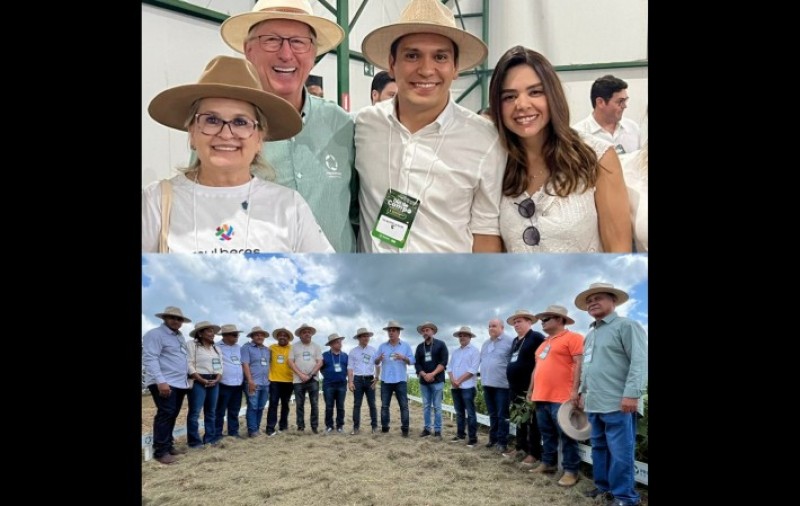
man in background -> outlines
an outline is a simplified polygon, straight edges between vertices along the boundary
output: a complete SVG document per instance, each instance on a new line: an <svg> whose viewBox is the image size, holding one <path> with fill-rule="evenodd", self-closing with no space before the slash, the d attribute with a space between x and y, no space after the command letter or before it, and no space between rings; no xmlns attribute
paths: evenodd
<svg viewBox="0 0 800 506"><path fill-rule="evenodd" d="M609 74L598 78L591 87L590 96L593 110L588 117L571 126L579 132L589 134L614 144L617 154L630 153L640 149L640 133L638 124L632 120L622 117L629 99L627 91L628 84L624 81Z"/></svg>
<svg viewBox="0 0 800 506"><path fill-rule="evenodd" d="M372 105L385 100L392 99L397 93L398 88L394 78L386 71L379 71L373 78L371 86L371 101Z"/></svg>

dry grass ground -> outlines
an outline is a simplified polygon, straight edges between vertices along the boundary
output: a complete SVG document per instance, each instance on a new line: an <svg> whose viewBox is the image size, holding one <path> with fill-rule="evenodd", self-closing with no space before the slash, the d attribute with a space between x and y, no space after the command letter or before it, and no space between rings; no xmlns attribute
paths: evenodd
<svg viewBox="0 0 800 506"><path fill-rule="evenodd" d="M558 474L553 478L533 474L483 446L487 441L487 428L479 426L479 446L471 449L464 444L448 443L456 431L455 422L444 414L443 441L419 437L423 418L421 405L410 401L411 436L402 439L399 426L400 418L396 400L392 401L391 432L371 435L366 402L362 405L362 434L355 436L347 435L351 428L352 397L347 393L345 435L315 435L307 428L303 434L294 430L294 404L289 414L289 430L277 436L246 439L223 438L222 447L191 451L173 465L163 465L153 459L142 463L142 504L180 506L330 505L486 505L509 506L515 505L588 506L599 504L582 496L582 492L592 488L591 475L582 474L576 487L565 489L557 485ZM142 434L151 432L154 409L151 397L142 397ZM324 403L320 398L320 428L324 431ZM186 407L185 403L177 425L186 425ZM185 437L180 437L178 446L185 446ZM643 504L647 505L646 489L643 493ZM306 402L306 417L311 412ZM266 420L266 411L262 423L262 431ZM587 465L584 472L591 473Z"/></svg>

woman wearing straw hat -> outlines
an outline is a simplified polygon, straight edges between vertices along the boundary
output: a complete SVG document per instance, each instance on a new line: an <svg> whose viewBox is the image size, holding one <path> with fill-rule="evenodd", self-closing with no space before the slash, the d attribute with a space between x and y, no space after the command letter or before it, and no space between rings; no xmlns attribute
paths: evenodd
<svg viewBox="0 0 800 506"><path fill-rule="evenodd" d="M582 136L569 127L569 107L559 78L550 62L541 54L521 46L514 46L503 55L495 66L490 87L491 115L508 155L503 183L503 195L500 205L500 229L505 248L508 252L631 252L631 226L628 211L628 196L619 160L612 144L588 135Z"/></svg>
<svg viewBox="0 0 800 506"><path fill-rule="evenodd" d="M207 321L203 321L196 324L193 330L189 334L194 340L187 343L190 384L188 398L187 431L187 441L190 448L201 448L206 444L216 445L221 436L216 434L216 426L215 419L219 388L218 384L222 374L222 356L220 351L214 343L214 335L219 331L221 327ZM199 416L202 409L205 429L201 440L199 433Z"/></svg>
<svg viewBox="0 0 800 506"><path fill-rule="evenodd" d="M262 89L255 69L247 60L218 55L209 62L197 83L174 87L161 92L150 102L148 113L158 122L172 128L188 132L190 146L197 154L195 162L172 179L151 183L142 192L142 251L147 252L243 253L274 252L334 252L315 220L307 203L296 191L253 176L252 170L264 166L259 154L263 141L285 139L297 134L302 126L299 114L288 102Z"/></svg>

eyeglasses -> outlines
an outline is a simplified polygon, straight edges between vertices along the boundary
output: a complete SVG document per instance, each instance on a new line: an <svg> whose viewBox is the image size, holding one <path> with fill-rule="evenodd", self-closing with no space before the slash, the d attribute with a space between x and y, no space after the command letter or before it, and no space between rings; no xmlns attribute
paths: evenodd
<svg viewBox="0 0 800 506"><path fill-rule="evenodd" d="M238 334L236 333L225 333L221 334L223 337L228 336L233 336L238 337Z"/></svg>
<svg viewBox="0 0 800 506"><path fill-rule="evenodd" d="M178 316L169 315L165 315L164 318L166 320L174 320L183 321L183 318Z"/></svg>
<svg viewBox="0 0 800 506"><path fill-rule="evenodd" d="M523 240L527 245L534 246L538 245L540 241L540 233L537 228L533 224L533 220L531 219L531 225L523 231ZM520 215L526 218L532 218L535 214L536 206L533 200L529 197L518 203L513 203L518 206L518 211Z"/></svg>
<svg viewBox="0 0 800 506"><path fill-rule="evenodd" d="M242 140L250 138L253 134L258 126L258 122L244 117L237 117L229 121L224 120L212 114L203 113L195 115L196 121L199 126L202 133L206 135L217 135L221 133L224 126L228 125L231 133L234 137Z"/></svg>
<svg viewBox="0 0 800 506"><path fill-rule="evenodd" d="M288 41L290 49L297 54L307 53L313 45L314 40L309 37L301 37L297 36L289 37L283 37L276 35L261 35L257 37L261 49L267 52L276 52L280 50L284 41Z"/></svg>

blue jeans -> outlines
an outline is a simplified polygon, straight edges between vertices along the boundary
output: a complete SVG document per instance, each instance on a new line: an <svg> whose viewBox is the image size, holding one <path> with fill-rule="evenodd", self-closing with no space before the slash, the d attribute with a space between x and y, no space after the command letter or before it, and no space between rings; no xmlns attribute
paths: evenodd
<svg viewBox="0 0 800 506"><path fill-rule="evenodd" d="M216 414L216 425L215 432L217 439L221 439L223 432L223 427L224 419L227 413L228 436L237 436L239 432L239 412L241 408L242 394L243 389L242 385L235 386L231 386L220 383L219 398L218 398Z"/></svg>
<svg viewBox="0 0 800 506"><path fill-rule="evenodd" d="M303 383L293 383L295 397L296 409L296 420L298 430L305 428L304 414L305 394L308 393L309 401L311 406L310 421L310 425L312 429L318 429L318 419L319 383L315 378Z"/></svg>
<svg viewBox="0 0 800 506"><path fill-rule="evenodd" d="M483 388L485 401L490 419L489 441L497 444L501 446L507 446L509 430L509 421L510 393L509 388L501 388L484 386Z"/></svg>
<svg viewBox="0 0 800 506"><path fill-rule="evenodd" d="M408 433L409 427L409 415L407 389L407 383L404 381L396 383L389 383L381 382L381 425L382 429L389 430L390 418L390 405L392 393L394 393L400 407L401 421L401 430Z"/></svg>
<svg viewBox="0 0 800 506"><path fill-rule="evenodd" d="M210 389L196 380L188 394L187 437L188 444L191 448L213 443L217 441L215 417L220 384L216 384ZM204 417L204 434L201 440L199 433L199 416L202 409Z"/></svg>
<svg viewBox="0 0 800 506"><path fill-rule="evenodd" d="M345 415L344 408L347 386L347 382L340 382L338 383L323 385L323 394L325 402L325 424L326 428L333 428L338 429L343 427ZM336 408L336 421L335 428L333 419L334 403Z"/></svg>
<svg viewBox="0 0 800 506"><path fill-rule="evenodd" d="M257 385L253 395L249 395L249 384L245 381L243 388L245 393L247 403L246 414L245 416L246 420L248 435L256 433L259 431L264 409L270 394L270 385ZM230 430L230 420L229 422L229 432Z"/></svg>
<svg viewBox="0 0 800 506"><path fill-rule="evenodd" d="M177 418L182 407L183 401L189 389L182 389L171 387L170 394L168 397L161 397L158 392L157 384L151 384L148 387L157 409L154 417L153 426L153 443L154 457L158 458L168 453L174 446L173 432Z"/></svg>
<svg viewBox="0 0 800 506"><path fill-rule="evenodd" d="M420 379L419 384L423 403L424 421L424 428L430 430L432 426L434 432L441 432L442 426L442 405L444 382L430 383L426 383ZM431 425L431 413L432 409L434 413L433 425Z"/></svg>
<svg viewBox="0 0 800 506"><path fill-rule="evenodd" d="M610 491L614 498L626 504L639 504L640 496L635 489L634 468L636 429L636 413L625 413L618 411L609 413L588 413L589 420L591 425L591 444L593 464L593 474L595 486L602 491Z"/></svg>
<svg viewBox="0 0 800 506"><path fill-rule="evenodd" d="M269 434L274 431L277 422L279 430L284 431L288 428L288 423L289 405L294 388L292 382L271 382L269 389L269 401L266 432ZM278 420L278 407L280 403L280 420Z"/></svg>
<svg viewBox="0 0 800 506"><path fill-rule="evenodd" d="M451 389L451 392L457 417L457 433L458 437L465 437L465 421L470 442L477 439L477 421L475 403L476 387L470 388L465 388Z"/></svg>
<svg viewBox="0 0 800 506"><path fill-rule="evenodd" d="M564 434L559 425L557 416L561 403L540 401L536 401L536 416L538 425L543 441L542 463L554 467L558 462L558 446L560 438L562 447L563 469L577 475L580 464L577 441Z"/></svg>
<svg viewBox="0 0 800 506"><path fill-rule="evenodd" d="M354 401L352 419L353 417L353 429L360 429L360 414L363 396L366 395L371 423L373 429L377 428L377 411L375 399L375 391L372 385L372 381L368 378L361 376L354 376Z"/></svg>

